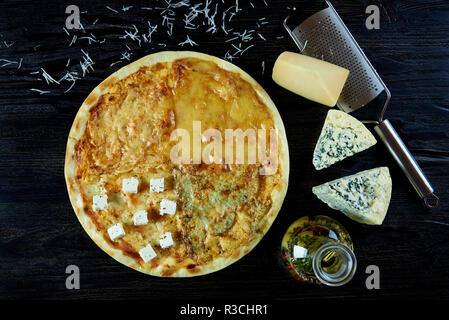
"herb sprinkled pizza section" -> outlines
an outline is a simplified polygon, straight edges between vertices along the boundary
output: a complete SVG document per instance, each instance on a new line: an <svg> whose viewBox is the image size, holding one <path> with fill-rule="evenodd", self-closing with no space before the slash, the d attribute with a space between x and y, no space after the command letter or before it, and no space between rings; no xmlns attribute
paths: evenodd
<svg viewBox="0 0 449 320"><path fill-rule="evenodd" d="M194 58L186 58L145 67L113 84L91 109L83 135L75 144L76 180L86 212L95 225L97 231L111 246L134 260L140 268L164 276L171 276L182 268L193 274L201 272L201 267L219 259L237 259L242 249L258 239L270 220L268 214L272 206L271 192L281 183L282 167L273 175L265 176L259 174L260 163L235 165L227 164L175 164L170 161L170 151L176 142L170 140L171 132L179 127L192 133L192 121L200 121L203 129L270 129L275 126L271 114L252 86L237 73L226 71L213 62Z"/></svg>

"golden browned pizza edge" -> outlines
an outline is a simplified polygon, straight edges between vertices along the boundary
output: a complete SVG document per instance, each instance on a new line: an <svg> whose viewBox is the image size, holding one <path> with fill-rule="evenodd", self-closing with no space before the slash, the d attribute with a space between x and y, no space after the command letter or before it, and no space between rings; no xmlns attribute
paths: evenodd
<svg viewBox="0 0 449 320"><path fill-rule="evenodd" d="M84 132L86 123L89 118L89 111L98 101L101 96L108 91L110 87L120 80L135 72L142 66L149 66L159 62L169 62L177 59L191 57L212 61L225 70L237 73L245 80L251 84L270 111L272 115L275 126L278 130L280 143L279 158L279 164L282 175L282 184L272 191L273 204L265 219L265 229L249 245L242 247L238 256L233 258L216 258L212 263L198 267L199 272L191 273L185 269L180 269L171 276L174 277L186 277L203 275L220 270L237 261L254 248L264 236L272 224L281 208L288 187L289 165L289 156L287 140L283 123L276 106L266 92L254 79L241 69L233 64L213 56L197 52L187 51L164 51L146 56L124 67L112 74L99 84L89 95L81 106L75 118L68 137L64 169L66 182L71 204L83 228L93 241L104 251L114 259L121 263L138 271L155 276L163 276L156 270L145 270L133 259L125 255L121 251L111 247L97 232L94 224L84 210L80 192L75 182L75 144Z"/></svg>

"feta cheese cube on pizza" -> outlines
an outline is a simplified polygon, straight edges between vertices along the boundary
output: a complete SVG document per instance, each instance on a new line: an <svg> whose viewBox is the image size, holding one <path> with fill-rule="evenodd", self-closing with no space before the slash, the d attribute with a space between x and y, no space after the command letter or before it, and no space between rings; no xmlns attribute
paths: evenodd
<svg viewBox="0 0 449 320"><path fill-rule="evenodd" d="M171 232L167 232L163 234L162 235L160 240L160 244L161 248L166 248L174 245L174 242L172 238Z"/></svg>
<svg viewBox="0 0 449 320"><path fill-rule="evenodd" d="M150 179L150 192L163 192L164 190L164 178L154 178Z"/></svg>
<svg viewBox="0 0 449 320"><path fill-rule="evenodd" d="M134 225L138 226L142 225L146 225L148 222L147 211L145 210L140 210L134 213L133 219Z"/></svg>
<svg viewBox="0 0 449 320"><path fill-rule="evenodd" d="M137 193L138 191L138 186L139 182L137 178L131 177L132 178L124 179L123 178L122 185L122 191L125 193Z"/></svg>
<svg viewBox="0 0 449 320"><path fill-rule="evenodd" d="M149 243L146 247L142 248L139 252L139 254L144 261L145 263L151 260L157 256L156 252L154 250L150 244Z"/></svg>
<svg viewBox="0 0 449 320"><path fill-rule="evenodd" d="M174 215L176 212L176 201L168 200L166 199L162 199L160 203L160 213L161 215L165 214Z"/></svg>
<svg viewBox="0 0 449 320"><path fill-rule="evenodd" d="M94 195L93 198L93 210L96 211L100 210L104 210L108 208L108 196L106 195Z"/></svg>
<svg viewBox="0 0 449 320"><path fill-rule="evenodd" d="M110 227L109 227L107 231L111 240L114 241L124 236L125 234L125 232L121 223L118 223L114 225Z"/></svg>

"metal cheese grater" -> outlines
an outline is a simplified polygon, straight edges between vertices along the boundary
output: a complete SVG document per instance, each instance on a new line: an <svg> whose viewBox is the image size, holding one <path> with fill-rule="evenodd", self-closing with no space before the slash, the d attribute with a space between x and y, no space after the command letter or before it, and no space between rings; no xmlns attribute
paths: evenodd
<svg viewBox="0 0 449 320"><path fill-rule="evenodd" d="M378 121L362 121L366 123L374 123L376 131L407 177L428 208L436 208L439 204L439 199L434 193L433 188L416 161L407 148L389 121L382 119L391 98L390 92L332 5L330 1L326 0L328 7L312 15L292 30L287 24L289 17L284 20L283 26L289 34L302 53L343 67L351 71L337 103L338 107L343 111L349 113L364 106L373 100L384 91L386 95L385 103L381 111Z"/></svg>

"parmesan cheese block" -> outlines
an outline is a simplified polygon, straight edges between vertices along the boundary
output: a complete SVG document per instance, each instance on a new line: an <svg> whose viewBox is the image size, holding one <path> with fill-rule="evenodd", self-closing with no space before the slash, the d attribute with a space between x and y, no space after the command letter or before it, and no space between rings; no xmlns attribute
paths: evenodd
<svg viewBox="0 0 449 320"><path fill-rule="evenodd" d="M334 180L330 182L317 186L312 189L313 193L330 207L334 209L339 210L351 219L361 223L373 225L381 225L386 215L391 197L392 183L387 166L363 171L353 175Z"/></svg>
<svg viewBox="0 0 449 320"><path fill-rule="evenodd" d="M337 162L369 148L378 142L371 133L360 121L346 113L338 110L330 110L327 116L313 154L313 165L318 170L326 168Z"/></svg>
<svg viewBox="0 0 449 320"><path fill-rule="evenodd" d="M275 63L272 76L274 81L279 85L291 91L308 99L331 107L335 106L349 74L349 70L321 60L307 56L291 52L284 52L278 58Z"/></svg>

